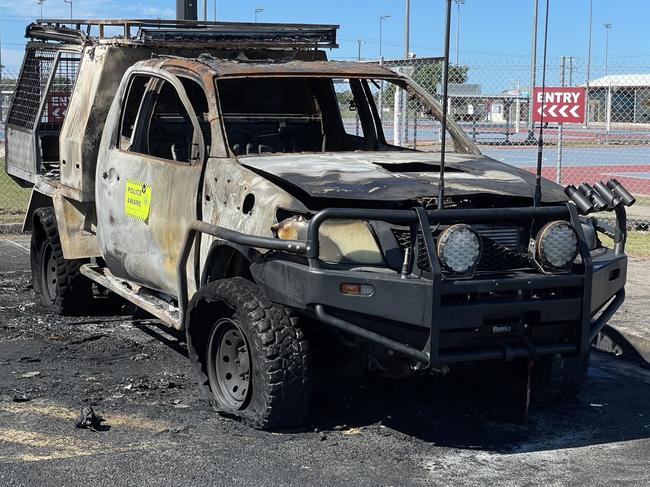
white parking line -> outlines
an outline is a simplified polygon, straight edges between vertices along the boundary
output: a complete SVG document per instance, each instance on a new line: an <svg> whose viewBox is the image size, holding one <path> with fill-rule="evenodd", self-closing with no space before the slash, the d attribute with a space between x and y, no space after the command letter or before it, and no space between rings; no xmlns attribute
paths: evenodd
<svg viewBox="0 0 650 487"><path fill-rule="evenodd" d="M17 243L10 240L0 240L0 242L4 242L12 245L20 249L29 254L30 252L29 248Z"/></svg>

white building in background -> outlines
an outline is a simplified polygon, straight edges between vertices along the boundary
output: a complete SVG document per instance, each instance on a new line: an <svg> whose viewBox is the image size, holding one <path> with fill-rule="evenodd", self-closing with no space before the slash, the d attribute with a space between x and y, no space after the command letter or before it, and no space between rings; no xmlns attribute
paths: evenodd
<svg viewBox="0 0 650 487"><path fill-rule="evenodd" d="M645 123L650 124L650 73L643 73L639 74L614 74L595 79L589 82L589 122L607 122L609 117L609 122L620 123Z"/></svg>

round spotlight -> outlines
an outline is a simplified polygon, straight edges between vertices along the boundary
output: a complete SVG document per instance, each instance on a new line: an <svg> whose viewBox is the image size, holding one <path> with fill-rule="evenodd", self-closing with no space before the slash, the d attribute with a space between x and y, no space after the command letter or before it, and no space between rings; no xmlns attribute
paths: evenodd
<svg viewBox="0 0 650 487"><path fill-rule="evenodd" d="M578 252L578 238L576 233L572 226L566 221L554 221L545 225L539 232L536 239L536 256L538 261L545 270L554 271L564 271L568 269L574 261Z"/></svg>
<svg viewBox="0 0 650 487"><path fill-rule="evenodd" d="M479 235L470 225L464 224L455 224L443 231L438 241L437 250L443 269L458 274L466 274L472 271L478 263L481 252L481 240Z"/></svg>

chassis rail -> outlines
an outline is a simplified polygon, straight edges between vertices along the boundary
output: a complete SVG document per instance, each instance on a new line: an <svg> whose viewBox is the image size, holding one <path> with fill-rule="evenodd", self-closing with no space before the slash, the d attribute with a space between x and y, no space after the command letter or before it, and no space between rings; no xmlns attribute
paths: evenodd
<svg viewBox="0 0 650 487"><path fill-rule="evenodd" d="M541 354L583 354L588 352L589 345L624 301L625 294L624 289L619 290L596 319L591 319L591 281L593 269L591 255L586 246L581 224L575 205L568 203L560 206L492 209L469 209L427 210L421 207L410 210L341 209L333 208L320 211L309 222L306 241L286 241L273 238L247 235L200 221L193 222L187 231L177 266L178 279L180 323L184 324L188 302L187 263L198 234L206 234L243 246L279 251L306 256L310 269L319 269L319 229L324 222L331 219L354 219L379 220L396 224L410 225L421 232L432 274L432 283L426 312L427 322L431 324L429 337L423 350L392 339L330 314L322 304L314 304L314 314L322 322L393 350L418 361L429 367L442 363L498 359L509 360L521 357L537 358ZM563 217L569 220L580 237L580 252L584 270L581 276L583 287L581 323L576 342L572 344L533 345L525 336L519 336L521 346L503 346L499 349L439 353L439 321L441 313L442 275L431 230L431 223L478 222L500 219L524 219L536 217ZM625 232L623 225L621 232L622 236L615 246L615 254L624 254ZM625 223L625 209L616 212L617 226Z"/></svg>

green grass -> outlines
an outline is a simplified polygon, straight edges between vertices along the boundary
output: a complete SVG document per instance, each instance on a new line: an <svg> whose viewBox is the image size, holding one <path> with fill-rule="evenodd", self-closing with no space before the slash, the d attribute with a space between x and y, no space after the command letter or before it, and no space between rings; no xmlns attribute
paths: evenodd
<svg viewBox="0 0 650 487"><path fill-rule="evenodd" d="M5 168L4 157L0 161L0 224L5 223L17 223L22 221L28 203L31 190L18 186L5 172Z"/></svg>
<svg viewBox="0 0 650 487"><path fill-rule="evenodd" d="M629 231L625 249L626 254L633 257L650 258L650 231ZM613 247L613 241L601 234L599 235L604 244L609 247Z"/></svg>
<svg viewBox="0 0 650 487"><path fill-rule="evenodd" d="M650 206L650 196L635 196L636 202L635 204L641 206Z"/></svg>

